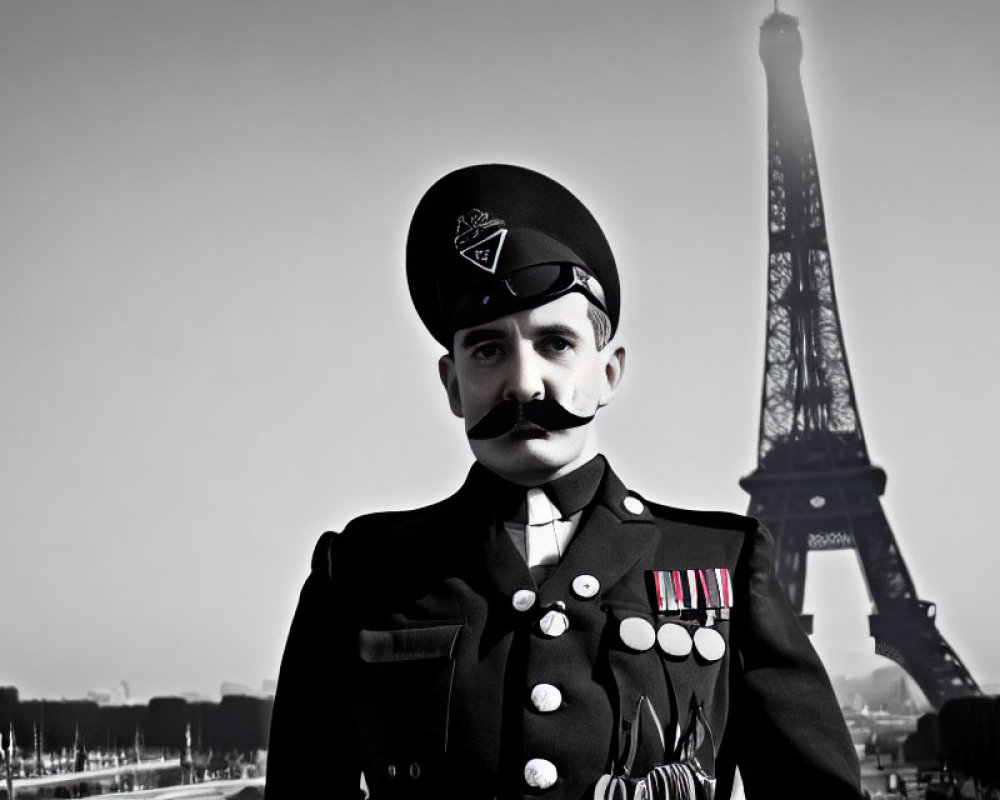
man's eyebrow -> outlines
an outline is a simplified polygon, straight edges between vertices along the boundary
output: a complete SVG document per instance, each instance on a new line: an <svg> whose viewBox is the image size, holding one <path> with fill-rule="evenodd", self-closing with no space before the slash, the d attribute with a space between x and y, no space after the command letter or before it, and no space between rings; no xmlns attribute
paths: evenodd
<svg viewBox="0 0 1000 800"><path fill-rule="evenodd" d="M557 336L569 339L579 339L581 335L579 331L572 327L564 324L554 323L556 324L545 325L538 328L532 332L534 337L541 338L553 336Z"/></svg>
<svg viewBox="0 0 1000 800"><path fill-rule="evenodd" d="M468 348L473 347L483 342L504 338L506 334L500 329L478 328L469 331L462 335L460 345L464 348Z"/></svg>

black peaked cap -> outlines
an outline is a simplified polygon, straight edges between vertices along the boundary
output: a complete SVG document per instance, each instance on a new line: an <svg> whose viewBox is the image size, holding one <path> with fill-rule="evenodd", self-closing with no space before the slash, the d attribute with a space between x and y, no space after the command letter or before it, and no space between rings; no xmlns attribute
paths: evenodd
<svg viewBox="0 0 1000 800"><path fill-rule="evenodd" d="M450 350L455 329L492 320L518 309L538 306L552 299L543 294L520 306L500 303L484 307L470 320L468 298L477 292L483 296L514 272L542 265L565 264L578 266L600 283L613 334L618 325L620 309L620 286L616 265L609 245L595 218L577 198L558 182L531 170L511 165L487 164L458 169L437 181L421 199L412 218L407 242L406 265L410 294L419 316L434 338ZM460 320L455 318L456 306L465 309Z"/></svg>

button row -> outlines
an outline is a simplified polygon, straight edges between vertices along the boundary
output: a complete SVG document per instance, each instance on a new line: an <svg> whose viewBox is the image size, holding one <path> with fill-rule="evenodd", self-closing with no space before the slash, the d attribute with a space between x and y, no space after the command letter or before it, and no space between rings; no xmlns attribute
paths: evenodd
<svg viewBox="0 0 1000 800"><path fill-rule="evenodd" d="M534 790L548 790L558 781L558 770L551 761L541 758L532 758L527 761L524 768L524 782ZM647 649L653 645L656 635L649 623L639 617L623 621L621 631L622 640L636 649ZM539 683L530 690L531 703L539 713L552 713L561 707L563 699L561 689L549 683ZM539 620L539 629L545 635L553 638L562 635L569 627L565 602L556 602ZM571 584L571 590L578 599L585 600L595 597L600 592L600 582L594 575L582 574L575 577ZM513 608L522 613L531 610L537 603L537 593L529 589L521 589L514 592L511 600ZM632 495L623 500L623 505L627 511L635 515L643 514L644 508L642 502ZM647 631L638 623L643 623L648 627ZM636 648L630 642L642 646Z"/></svg>
<svg viewBox="0 0 1000 800"><path fill-rule="evenodd" d="M532 758L527 761L524 768L524 782L534 790L548 790L558 781L558 770L551 761L541 758ZM556 711L562 706L563 698L560 688L548 683L539 683L530 690L530 701L538 712L548 714ZM558 601L538 621L540 632L551 638L561 636L569 628L569 620L565 613L566 603ZM600 582L594 575L582 574L575 577L571 584L571 590L578 599L585 600L595 597L600 592ZM523 613L531 610L537 603L537 593L529 589L521 589L514 592L511 602L514 609ZM642 513L641 503L636 511L627 501L634 498L626 498L626 508L636 514Z"/></svg>
<svg viewBox="0 0 1000 800"><path fill-rule="evenodd" d="M530 788L543 791L552 787L558 781L558 769L551 761L541 758L532 758L527 761L524 768L524 781ZM530 701L538 712L546 714L555 712L562 706L563 698L561 690L551 683L538 683L530 690ZM542 615L538 623L540 631L547 637L554 638L562 635L569 628L569 621L565 612L566 603L558 601ZM571 587L574 594L581 599L590 599L598 593L600 586L598 579L591 575L579 575L573 580ZM522 612L532 609L537 601L537 594L531 590L522 589L513 594L512 603L515 609Z"/></svg>

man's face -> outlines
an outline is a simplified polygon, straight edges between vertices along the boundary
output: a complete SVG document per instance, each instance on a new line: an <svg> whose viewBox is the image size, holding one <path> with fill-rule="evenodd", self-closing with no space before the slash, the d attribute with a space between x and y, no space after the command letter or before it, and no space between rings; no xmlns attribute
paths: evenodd
<svg viewBox="0 0 1000 800"><path fill-rule="evenodd" d="M609 346L597 351L593 327L587 313L589 300L575 291L546 304L456 332L453 342L454 356L443 356L438 367L454 413L464 419L467 432L502 401L554 400L566 410L586 418L611 400L619 381L624 363L624 349ZM593 420L577 427L549 431L529 422L519 422L513 429L494 438L469 440L473 453L482 464L508 480L525 485L535 485L572 471L598 453Z"/></svg>

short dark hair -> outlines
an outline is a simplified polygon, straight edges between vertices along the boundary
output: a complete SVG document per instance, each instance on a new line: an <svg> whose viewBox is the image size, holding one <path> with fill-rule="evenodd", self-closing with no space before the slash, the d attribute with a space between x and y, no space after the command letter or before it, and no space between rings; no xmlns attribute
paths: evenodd
<svg viewBox="0 0 1000 800"><path fill-rule="evenodd" d="M594 331L596 348L598 351L603 350L609 341L611 336L611 322L609 316L602 310L592 303L588 303L587 312L588 317L591 322Z"/></svg>
<svg viewBox="0 0 1000 800"><path fill-rule="evenodd" d="M609 316L602 310L591 302L587 303L587 315L593 328L594 333L596 350L599 351L603 350L610 340L611 336L611 322ZM454 347L450 346L447 350L449 356L454 358Z"/></svg>

